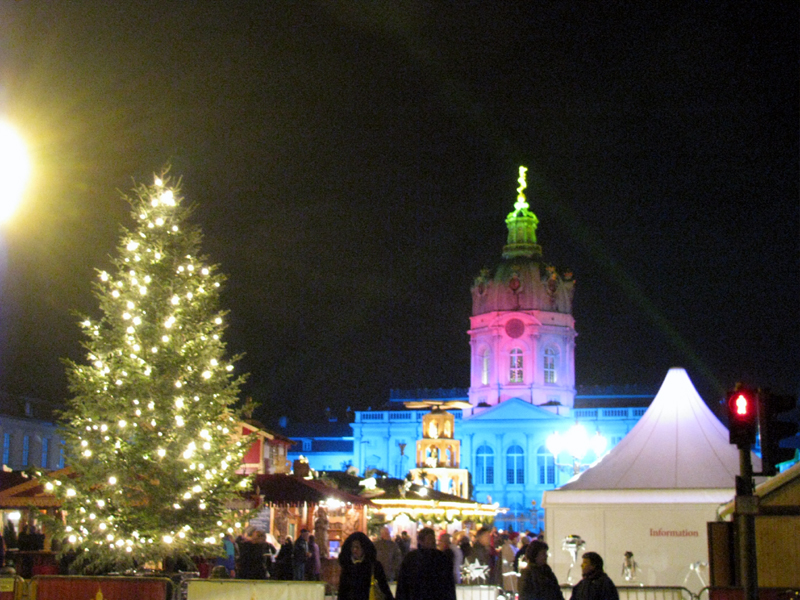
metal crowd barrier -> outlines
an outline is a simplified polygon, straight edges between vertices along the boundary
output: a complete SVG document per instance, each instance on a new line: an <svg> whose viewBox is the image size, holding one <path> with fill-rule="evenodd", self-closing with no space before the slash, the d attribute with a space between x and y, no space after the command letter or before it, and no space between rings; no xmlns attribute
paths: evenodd
<svg viewBox="0 0 800 600"><path fill-rule="evenodd" d="M0 576L0 600L24 600L28 598L28 584L22 577L15 575L8 575L4 576Z"/></svg>
<svg viewBox="0 0 800 600"><path fill-rule="evenodd" d="M268 598L272 600L325 600L325 583L321 582L224 579L192 579L187 582L187 600L250 600L254 598Z"/></svg>
<svg viewBox="0 0 800 600"><path fill-rule="evenodd" d="M745 600L745 596L744 589L740 587L720 586L709 586L702 589L697 595L697 600ZM800 588L786 587L758 587L758 594L759 600L800 600Z"/></svg>
<svg viewBox="0 0 800 600"><path fill-rule="evenodd" d="M652 586L641 585L637 586L616 586L621 600L698 600L698 596L686 588L679 586ZM573 586L569 585L563 585L561 586L565 599L569 600Z"/></svg>

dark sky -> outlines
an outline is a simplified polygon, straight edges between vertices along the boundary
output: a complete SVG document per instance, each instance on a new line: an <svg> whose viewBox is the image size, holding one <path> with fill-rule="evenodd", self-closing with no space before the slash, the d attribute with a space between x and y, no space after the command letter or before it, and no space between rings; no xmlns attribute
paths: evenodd
<svg viewBox="0 0 800 600"><path fill-rule="evenodd" d="M698 2L644 3L532 2L49 2L24 0L0 3L0 108L28 137L37 173L24 205L2 237L4 263L0 293L0 386L8 391L58 401L67 395L62 357L83 358L76 312L97 314L91 287L95 268L107 268L129 210L120 195L170 162L205 234L203 250L230 277L222 302L229 311L228 350L247 354L239 366L251 375L244 392L259 401L265 423L284 413L301 420L319 419L327 405L336 411L384 404L390 388L468 387L470 284L480 268L497 263L506 234L504 219L513 206L518 164L530 167L528 195L547 262L576 273L577 383L658 385L671 366L684 366L709 403L737 380L794 393L800 381L800 247L798 177L798 2Z"/></svg>

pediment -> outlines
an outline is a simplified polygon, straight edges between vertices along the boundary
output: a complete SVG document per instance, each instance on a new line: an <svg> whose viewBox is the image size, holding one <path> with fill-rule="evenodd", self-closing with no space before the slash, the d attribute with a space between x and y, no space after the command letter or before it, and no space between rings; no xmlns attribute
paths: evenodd
<svg viewBox="0 0 800 600"><path fill-rule="evenodd" d="M512 398L489 408L479 409L468 418L469 422L478 421L485 421L500 420L507 421L528 419L549 420L562 420L566 416L559 416L550 411L531 404L518 398ZM563 411L567 411L566 406Z"/></svg>

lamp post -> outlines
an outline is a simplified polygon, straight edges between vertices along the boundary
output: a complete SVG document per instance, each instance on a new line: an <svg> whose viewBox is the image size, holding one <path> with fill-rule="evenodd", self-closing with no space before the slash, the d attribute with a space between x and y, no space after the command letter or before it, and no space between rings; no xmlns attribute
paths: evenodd
<svg viewBox="0 0 800 600"><path fill-rule="evenodd" d="M9 123L5 121L0 121L0 222L6 222L11 216L20 202L30 174L31 167L25 143L15 128Z"/></svg>
<svg viewBox="0 0 800 600"><path fill-rule="evenodd" d="M581 463L589 450L593 450L595 455L599 457L605 452L607 445L607 440L597 431L594 436L589 436L584 426L576 422L564 435L556 431L548 437L545 444L547 449L554 457L555 466L567 471L572 470L572 475L578 475L590 465ZM562 452L567 452L573 461L569 464L560 464L557 459Z"/></svg>

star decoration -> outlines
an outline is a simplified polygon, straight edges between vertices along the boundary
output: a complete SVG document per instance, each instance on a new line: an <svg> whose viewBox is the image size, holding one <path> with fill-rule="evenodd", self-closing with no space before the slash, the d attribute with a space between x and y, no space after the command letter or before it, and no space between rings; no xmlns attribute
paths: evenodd
<svg viewBox="0 0 800 600"><path fill-rule="evenodd" d="M469 560L465 561L462 567L462 576L469 581L477 580L481 580L485 581L487 577L489 567L480 563L477 558L473 563L469 563Z"/></svg>

